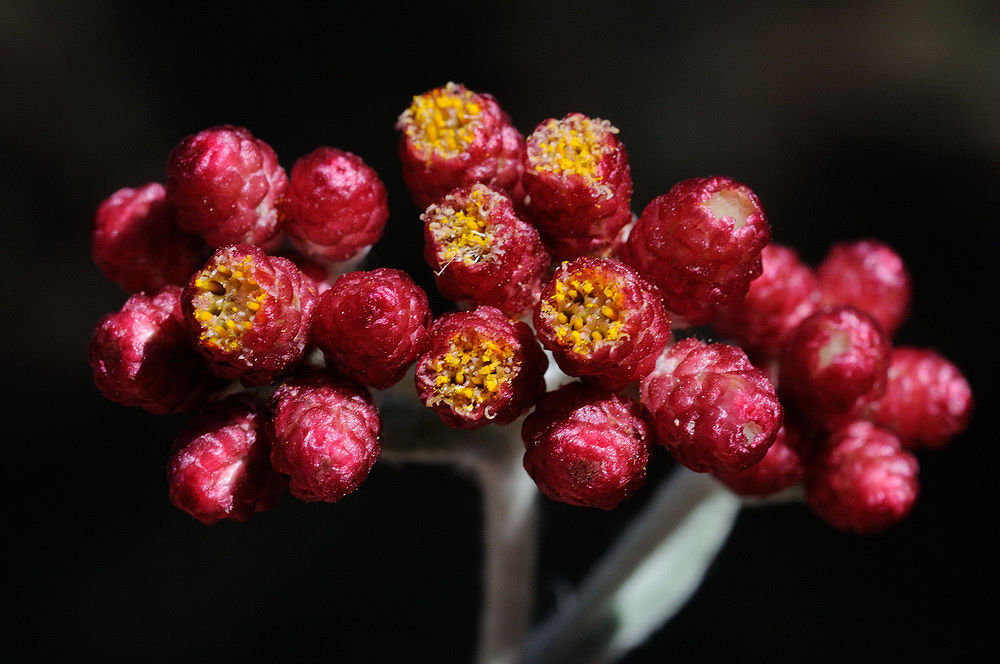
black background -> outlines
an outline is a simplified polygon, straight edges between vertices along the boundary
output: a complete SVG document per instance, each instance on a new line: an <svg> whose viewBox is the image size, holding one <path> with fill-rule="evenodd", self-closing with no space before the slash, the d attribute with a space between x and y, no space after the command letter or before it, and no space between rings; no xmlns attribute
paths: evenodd
<svg viewBox="0 0 1000 664"><path fill-rule="evenodd" d="M159 418L104 402L91 383L84 350L96 319L126 299L89 261L89 223L98 202L119 187L161 179L168 149L184 135L221 122L243 125L274 146L284 165L322 144L359 153L386 181L393 211L374 263L408 269L430 288L429 271L419 259L419 223L401 182L393 124L411 96L451 79L494 94L525 134L544 118L577 111L613 120L631 156L636 211L681 178L728 174L752 185L766 207L776 239L815 263L834 241L874 235L894 245L907 260L916 283L913 316L896 337L899 343L936 347L965 370L977 395L978 410L969 430L945 452L921 454L923 493L909 521L874 539L837 534L797 505L746 511L697 596L676 619L626 661L873 661L892 655L943 654L961 662L995 639L995 408L992 400L996 361L996 225L1000 218L1000 10L992 2L774 3L751 9L735 3L579 3L570 7L498 2L480 8L425 2L403 8L275 3L75 4L13 1L0 7L0 212L2 216L3 366L10 394L4 397L8 491L9 606L16 610L7 645L18 659L170 661L304 659L347 661L466 662L473 652L479 592L479 508L476 490L462 478L435 468L377 466L363 489L336 505L285 503L243 525L202 526L172 507L165 496L164 461L182 417ZM545 503L538 598L541 613L582 576L668 470L669 460L660 452L647 490L610 515Z"/></svg>

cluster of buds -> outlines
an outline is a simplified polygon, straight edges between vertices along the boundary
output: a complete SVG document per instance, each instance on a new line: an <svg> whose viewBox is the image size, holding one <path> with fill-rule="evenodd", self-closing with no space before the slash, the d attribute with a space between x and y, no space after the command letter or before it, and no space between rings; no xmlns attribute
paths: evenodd
<svg viewBox="0 0 1000 664"><path fill-rule="evenodd" d="M119 190L99 206L94 222L93 255L102 272L133 294L122 308L100 320L88 350L96 386L111 400L158 414L195 411L194 419L177 436L168 469L169 496L176 506L204 523L246 519L277 504L286 487L300 500L335 502L359 487L380 454L381 419L366 386L382 388L397 382L426 346L431 318L426 295L403 273L391 270L348 273L331 286L329 265L361 256L380 238L388 213L386 190L376 173L352 153L323 146L295 162L289 179L272 148L243 128L222 125L185 138L168 156L166 183ZM332 371L308 365L307 359L316 346L325 353Z"/></svg>
<svg viewBox="0 0 1000 664"><path fill-rule="evenodd" d="M608 121L576 113L541 122L525 140L493 97L450 83L415 97L398 119L403 175L424 230L424 255L440 292L461 310L432 315L426 294L408 274L389 268L340 273L378 241L388 217L386 190L375 171L350 152L323 146L296 161L288 178L271 147L241 127L210 128L184 139L169 155L165 187L156 183L116 192L97 209L92 254L103 273L133 294L121 310L101 319L88 351L96 385L109 399L154 413L197 412L177 438L168 473L171 501L199 521L241 520L275 505L286 487L299 500L335 502L359 488L381 453L378 390L392 389L412 368L417 399L450 428L473 429L523 420L524 468L548 498L575 505L611 510L643 485L655 443L692 471L710 473L739 495L767 496L802 482L809 505L836 528L873 533L905 517L918 494L916 448L941 448L967 425L973 398L961 371L933 351L892 346L891 337L909 311L910 278L893 249L872 240L837 245L816 271L801 262L793 249L770 243L771 229L758 198L748 186L723 176L683 180L633 216L631 174L619 130ZM547 352L572 382L546 394ZM710 344L682 330L711 323L722 340Z"/></svg>

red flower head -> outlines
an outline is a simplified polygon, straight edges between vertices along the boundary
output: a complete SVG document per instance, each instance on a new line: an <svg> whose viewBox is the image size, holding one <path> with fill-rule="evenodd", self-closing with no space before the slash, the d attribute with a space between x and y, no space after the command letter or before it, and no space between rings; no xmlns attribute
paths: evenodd
<svg viewBox="0 0 1000 664"><path fill-rule="evenodd" d="M692 178L677 184L666 194L655 199L646 207L629 236L624 253L625 260L661 289L666 306L670 311L683 316L692 324L707 324L717 306L738 301L746 294L751 281L761 274L761 252L770 240L770 228L757 197L747 186L726 177Z"/></svg>
<svg viewBox="0 0 1000 664"><path fill-rule="evenodd" d="M192 419L176 438L168 467L169 496L174 505L205 524L213 524L222 519L247 520L256 512L266 511L277 504L286 485L285 481L274 472L269 461L270 437L266 413L245 395L234 395L224 400L211 404Z"/></svg>
<svg viewBox="0 0 1000 664"><path fill-rule="evenodd" d="M533 404L544 390L544 374L548 361L526 323L511 321L496 308L483 306L470 311L447 314L434 321L429 349L418 361L415 378L419 399L435 411L446 425L454 428L475 429L491 423L508 424Z"/></svg>
<svg viewBox="0 0 1000 664"><path fill-rule="evenodd" d="M657 360L655 369L640 384L641 402L652 414L659 442L669 449L678 462L697 472L731 472L744 470L761 461L773 443L782 424L783 410L767 377L753 366L739 347L719 343L707 344L692 337L679 342Z"/></svg>
<svg viewBox="0 0 1000 664"><path fill-rule="evenodd" d="M138 188L122 188L101 203L95 215L92 242L93 259L105 276L129 292L149 291L154 293L167 285L183 285L204 258L205 249L198 237L180 231L174 224L172 207L166 201L164 187L158 183L150 183Z"/></svg>
<svg viewBox="0 0 1000 664"><path fill-rule="evenodd" d="M625 264L613 259L584 257L561 265L550 282L544 287L534 315L534 324L542 344L552 352L561 369L570 375L583 377L608 389L617 390L649 373L659 355L670 340L670 322L656 290Z"/></svg>
<svg viewBox="0 0 1000 664"><path fill-rule="evenodd" d="M271 382L302 358L309 335L315 298L315 293L311 283L289 259L267 255L259 247L252 245L235 245L218 249L205 267L192 276L183 294L184 315L196 347L206 358L215 373L227 379L238 379L248 385L263 385Z"/></svg>
<svg viewBox="0 0 1000 664"><path fill-rule="evenodd" d="M381 235L389 213L385 187L374 170L363 163L360 157L348 152L329 147L322 147L296 161L292 169L289 183L281 209L287 218L284 227L297 247L308 255L339 261L347 260L376 242Z"/></svg>
<svg viewBox="0 0 1000 664"><path fill-rule="evenodd" d="M838 529L852 531L862 534L874 534L901 520L910 512L919 492L917 459L901 448L899 441L892 433L866 422L855 422L834 433L814 460L810 462L806 475L806 498L811 507L826 521Z"/></svg>
<svg viewBox="0 0 1000 664"><path fill-rule="evenodd" d="M824 302L828 305L850 305L870 315L877 320L885 333L891 337L908 315L911 296L911 279L901 258L892 248L876 240L863 240L835 245L817 269L817 275Z"/></svg>
<svg viewBox="0 0 1000 664"><path fill-rule="evenodd" d="M885 395L872 406L874 422L895 432L904 447L912 449L921 447L941 448L967 427L973 404L971 388L959 369L933 350L898 346L892 352Z"/></svg>
<svg viewBox="0 0 1000 664"><path fill-rule="evenodd" d="M203 360L188 344L188 334L181 311L181 289L176 286L167 286L153 297L142 293L131 296L119 312L108 314L99 322L89 345L88 358L96 385L107 399L123 405L141 407L155 415L191 410L201 405L212 391L222 386L223 382L210 374Z"/></svg>
<svg viewBox="0 0 1000 664"><path fill-rule="evenodd" d="M279 221L276 205L287 184L287 177L271 147L255 137L245 128L226 125L207 129L186 138L171 152L167 164L167 198L176 209L177 224L184 230L200 235L213 248L236 243L266 244L276 239Z"/></svg>
<svg viewBox="0 0 1000 664"><path fill-rule="evenodd" d="M651 432L640 405L632 400L597 387L571 383L556 391L545 394L538 403L534 412L525 419L522 429L525 446L524 467L543 493L553 500L570 504L610 510L641 487L645 481Z"/></svg>
<svg viewBox="0 0 1000 664"><path fill-rule="evenodd" d="M313 322L313 340L324 353L329 366L365 384L382 389L397 383L429 343L429 328L432 316L426 295L406 273L396 269L380 268L369 272L353 272L342 275L318 301Z"/></svg>
<svg viewBox="0 0 1000 664"><path fill-rule="evenodd" d="M623 227L632 220L630 205L632 184L626 151L618 136L618 130L607 121L572 112L560 120L548 119L539 124L527 140L522 181L526 194L525 205L531 222L537 226L557 259L571 259L583 255L606 255Z"/></svg>
<svg viewBox="0 0 1000 664"><path fill-rule="evenodd" d="M804 474L805 460L804 448L805 444L796 426L786 417L782 426L778 431L774 442L768 450L763 460L742 471L730 472L718 471L712 474L737 495L764 497L776 493L801 481Z"/></svg>
<svg viewBox="0 0 1000 664"><path fill-rule="evenodd" d="M357 489L367 476L381 452L379 440L381 421L378 411L366 390L352 381L336 377L325 371L312 371L301 377L290 380L277 388L271 400L275 438L270 456L275 469L288 477L291 494L300 500L310 502L318 501L335 502Z"/></svg>
<svg viewBox="0 0 1000 664"><path fill-rule="evenodd" d="M713 324L720 333L737 341L752 354L770 359L778 357L785 340L803 319L812 314L818 308L820 296L815 276L809 267L800 262L795 251L782 245L770 244L761 251L763 273L751 282L745 299L719 307Z"/></svg>
<svg viewBox="0 0 1000 664"><path fill-rule="evenodd" d="M542 277L549 264L549 256L535 228L518 217L508 195L480 183L451 192L436 204L429 206L421 218L424 222L425 258L436 275L437 288L447 297L460 302L494 306L510 317L520 317L533 308L540 294Z"/></svg>
<svg viewBox="0 0 1000 664"><path fill-rule="evenodd" d="M789 336L781 355L780 382L783 393L787 393L798 403L803 414L815 425L832 430L859 416L864 408L881 396L884 391L891 349L888 341L875 320L853 307L826 308L805 319Z"/></svg>
<svg viewBox="0 0 1000 664"><path fill-rule="evenodd" d="M480 182L505 190L518 197L524 139L491 95L476 93L459 84L450 83L414 97L411 106L398 117L397 128L402 131L399 150L403 168L403 176L415 204L423 209L454 189Z"/></svg>

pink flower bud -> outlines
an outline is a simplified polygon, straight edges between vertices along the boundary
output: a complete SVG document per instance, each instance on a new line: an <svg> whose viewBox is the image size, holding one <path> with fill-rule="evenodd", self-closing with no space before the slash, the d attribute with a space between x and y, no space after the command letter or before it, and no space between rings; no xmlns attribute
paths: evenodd
<svg viewBox="0 0 1000 664"><path fill-rule="evenodd" d="M872 421L896 433L904 447L912 449L923 447L932 448L943 448L954 436L962 432L968 423L973 403L971 388L959 369L933 350L898 346L892 352L885 395L872 405Z"/></svg>
<svg viewBox="0 0 1000 664"><path fill-rule="evenodd" d="M120 189L100 204L95 216L92 243L93 259L105 276L129 292L158 291L167 285L183 285L202 261L206 252L202 243L196 236L180 231L174 224L172 207L166 202L164 187L156 182L141 187Z"/></svg>
<svg viewBox="0 0 1000 664"><path fill-rule="evenodd" d="M226 125L207 129L187 137L170 153L167 165L167 198L176 209L176 221L182 229L199 235L212 247L241 243L266 244L276 239L279 221L276 206L287 184L287 177L271 147L255 137L245 128Z"/></svg>
<svg viewBox="0 0 1000 664"><path fill-rule="evenodd" d="M429 343L429 328L432 316L426 295L406 273L396 269L381 268L368 272L353 272L342 275L327 292L319 298L314 317L313 340L324 353L329 366L365 384L382 389L397 383Z"/></svg>
<svg viewBox="0 0 1000 664"><path fill-rule="evenodd" d="M363 249L372 245L380 238L389 213L385 187L374 170L363 163L360 157L348 152L328 147L322 147L296 161L292 169L289 183L281 209L287 217L284 227L297 247L309 255L336 261L347 260Z"/></svg>
<svg viewBox="0 0 1000 664"><path fill-rule="evenodd" d="M524 467L543 493L553 500L570 504L609 510L643 486L645 481L651 432L640 405L632 400L597 387L571 383L542 397L533 413L525 419L522 429L525 446Z"/></svg>
<svg viewBox="0 0 1000 664"><path fill-rule="evenodd" d="M213 524L222 519L247 520L256 512L266 511L277 504L286 484L273 470L269 461L270 437L266 415L251 399L243 395L234 395L222 401L211 404L192 419L176 438L168 467L168 482L170 498L174 505L205 524Z"/></svg>
<svg viewBox="0 0 1000 664"><path fill-rule="evenodd" d="M789 336L781 356L780 382L783 393L789 394L798 404L805 417L813 424L831 430L858 416L866 406L881 396L884 391L890 354L889 343L874 319L852 307L837 307L822 310L805 319Z"/></svg>
<svg viewBox="0 0 1000 664"><path fill-rule="evenodd" d="M646 207L629 236L624 253L624 259L642 275L660 288L668 310L686 318L691 325L707 323L718 306L739 301L746 293L752 280L761 274L761 251L769 243L771 231L757 196L745 185L725 177L692 178L674 185L668 193L655 199Z"/></svg>
<svg viewBox="0 0 1000 664"><path fill-rule="evenodd" d="M911 279L901 258L892 248L876 240L863 240L835 245L817 269L817 276L825 305L850 305L870 315L879 323L886 335L891 337L908 315L911 296Z"/></svg>
<svg viewBox="0 0 1000 664"><path fill-rule="evenodd" d="M275 437L271 457L275 470L287 476L291 493L298 500L335 502L357 489L367 476L381 452L379 440L381 421L378 411L366 390L351 381L336 377L324 371L315 371L286 382L275 390L271 402Z"/></svg>
<svg viewBox="0 0 1000 664"><path fill-rule="evenodd" d="M167 286L154 297L143 293L132 295L120 311L106 315L98 324L88 348L88 358L96 385L107 399L123 405L141 407L154 414L181 412L198 408L212 392L222 386L223 382L210 374L204 362L188 344L188 334L181 311L181 289L176 286Z"/></svg>
<svg viewBox="0 0 1000 664"><path fill-rule="evenodd" d="M655 368L640 384L641 403L650 411L658 436L658 442L668 448L678 462L697 472L727 472L742 471L761 461L773 443L782 424L783 410L767 377L752 365L740 348L724 344L707 344L692 337L679 342L657 360Z"/></svg>
<svg viewBox="0 0 1000 664"><path fill-rule="evenodd" d="M918 495L918 463L915 457L901 448L899 441L892 433L866 422L855 422L834 433L806 470L806 499L820 517L838 529L852 531L862 534L874 534L903 519L910 511Z"/></svg>
<svg viewBox="0 0 1000 664"><path fill-rule="evenodd" d="M786 415L783 426L778 430L775 440L761 461L744 470L731 472L718 471L712 474L737 495L763 497L776 493L796 484L803 478L805 464L804 443L797 428Z"/></svg>
<svg viewBox="0 0 1000 664"><path fill-rule="evenodd" d="M795 251L782 245L770 244L761 251L763 273L751 282L746 296L741 300L722 306L717 310L714 325L720 333L735 340L749 352L767 358L778 358L785 340L804 318L810 315L818 308L820 296L815 276L809 267L800 262Z"/></svg>

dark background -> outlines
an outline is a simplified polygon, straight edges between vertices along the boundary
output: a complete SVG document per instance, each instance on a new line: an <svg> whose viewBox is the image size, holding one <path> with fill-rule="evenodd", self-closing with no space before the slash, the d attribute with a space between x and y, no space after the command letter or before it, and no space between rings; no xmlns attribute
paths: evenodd
<svg viewBox="0 0 1000 664"><path fill-rule="evenodd" d="M969 430L945 452L921 454L923 493L910 519L876 539L837 534L797 505L746 511L697 596L675 620L626 661L875 661L891 655L946 655L961 662L995 639L995 416L996 326L985 317L996 308L996 225L1000 218L1000 10L995 2L773 3L752 10L736 3L577 3L570 8L498 1L480 10L438 2L398 10L366 3L317 9L292 3L82 4L8 1L0 9L0 281L4 286L2 362L11 394L4 397L8 494L9 605L17 611L6 648L22 660L294 660L466 662L473 652L479 593L478 493L465 480L441 469L378 465L362 490L336 505L285 503L243 525L202 526L168 504L163 469L170 442L184 417L157 418L103 401L91 382L84 351L95 321L126 299L89 261L89 223L98 202L119 187L162 179L166 153L182 136L221 122L245 125L275 148L285 166L320 144L356 151L381 174L389 189L392 214L374 262L409 269L429 286L429 271L418 258L419 223L400 180L394 120L413 95L452 79L495 95L524 133L544 118L577 111L613 120L631 156L637 210L681 178L728 173L753 186L766 206L776 241L792 245L814 263L838 240L874 235L894 245L908 262L916 283L913 314L896 341L935 347L964 369L977 395L978 411ZM669 460L660 453L647 490L611 514L545 503L538 598L541 612L581 577L667 471Z"/></svg>

